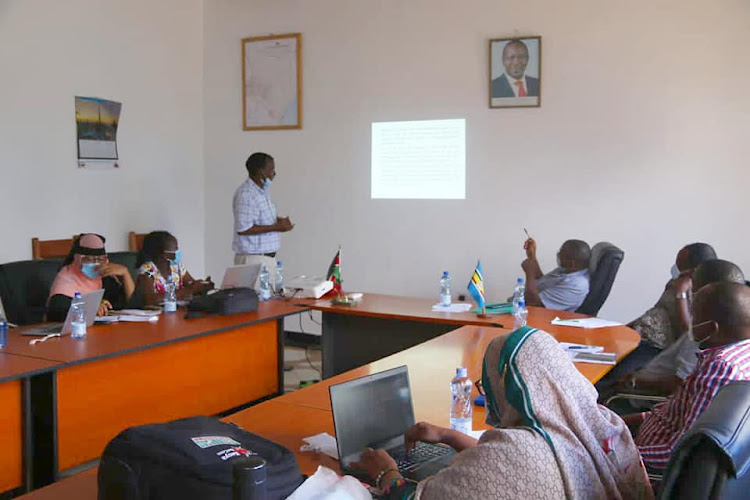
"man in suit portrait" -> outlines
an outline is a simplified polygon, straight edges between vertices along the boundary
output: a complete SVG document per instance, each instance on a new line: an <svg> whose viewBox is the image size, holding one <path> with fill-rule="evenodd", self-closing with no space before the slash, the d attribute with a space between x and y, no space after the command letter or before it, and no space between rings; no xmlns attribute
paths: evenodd
<svg viewBox="0 0 750 500"><path fill-rule="evenodd" d="M507 43L503 49L502 57L502 61L505 71L501 76L492 80L492 98L502 98L535 97L539 96L539 79L526 75L525 72L529 59L529 53L528 48L524 42L519 39L515 39Z"/></svg>

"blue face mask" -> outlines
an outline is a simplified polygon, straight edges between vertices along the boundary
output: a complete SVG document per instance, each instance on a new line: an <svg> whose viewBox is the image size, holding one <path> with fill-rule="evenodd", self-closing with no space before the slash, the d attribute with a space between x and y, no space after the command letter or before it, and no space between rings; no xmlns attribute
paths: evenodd
<svg viewBox="0 0 750 500"><path fill-rule="evenodd" d="M272 180L269 178L265 178L263 182L263 185L264 189L269 189L272 183Z"/></svg>
<svg viewBox="0 0 750 500"><path fill-rule="evenodd" d="M172 259L168 259L171 265L177 265L181 262L181 258L182 252L181 254L181 249L179 249L174 252L176 258Z"/></svg>
<svg viewBox="0 0 750 500"><path fill-rule="evenodd" d="M95 263L81 263L81 271L83 275L91 279L95 279L99 277L99 273L98 269L101 264Z"/></svg>

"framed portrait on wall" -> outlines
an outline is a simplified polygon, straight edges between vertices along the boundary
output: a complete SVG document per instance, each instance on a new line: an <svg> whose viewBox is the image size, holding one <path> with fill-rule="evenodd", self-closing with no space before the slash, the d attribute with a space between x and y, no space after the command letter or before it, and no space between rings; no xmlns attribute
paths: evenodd
<svg viewBox="0 0 750 500"><path fill-rule="evenodd" d="M525 36L490 40L489 47L490 70L489 93L489 108L526 107L539 107L541 103L541 36Z"/></svg>
<svg viewBox="0 0 750 500"><path fill-rule="evenodd" d="M301 129L302 122L301 33L244 38L242 44L243 130Z"/></svg>

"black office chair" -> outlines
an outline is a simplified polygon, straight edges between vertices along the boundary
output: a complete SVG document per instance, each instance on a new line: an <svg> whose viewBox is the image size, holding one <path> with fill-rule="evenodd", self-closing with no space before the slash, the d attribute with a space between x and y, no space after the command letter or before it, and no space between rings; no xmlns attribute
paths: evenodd
<svg viewBox="0 0 750 500"><path fill-rule="evenodd" d="M62 265L63 259L42 259L7 263L0 265L0 296L9 322L21 325L35 324L42 321L46 312L46 303L51 285L59 270Z"/></svg>
<svg viewBox="0 0 750 500"><path fill-rule="evenodd" d="M708 499L745 499L750 497L750 476L747 472L750 465L750 381L735 381L723 387L712 400L708 407L681 439L676 447L660 484L658 495L659 499L703 500Z"/></svg>
<svg viewBox="0 0 750 500"><path fill-rule="evenodd" d="M605 242L595 244L592 250L589 268L590 279L589 292L582 305L578 308L576 312L596 316L606 300L610 292L621 263L624 258L624 252L613 244Z"/></svg>

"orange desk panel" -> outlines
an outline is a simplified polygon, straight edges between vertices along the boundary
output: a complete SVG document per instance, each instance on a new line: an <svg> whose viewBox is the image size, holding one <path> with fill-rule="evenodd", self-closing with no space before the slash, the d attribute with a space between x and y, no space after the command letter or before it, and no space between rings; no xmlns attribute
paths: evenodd
<svg viewBox="0 0 750 500"><path fill-rule="evenodd" d="M0 440L0 444L0 493L22 486L23 480L22 465L22 401L21 380L11 380L0 384Z"/></svg>
<svg viewBox="0 0 750 500"><path fill-rule="evenodd" d="M100 456L107 442L123 429L131 426L170 420L199 414L212 415L278 392L278 362L277 321L268 321L262 323L189 339L153 348L62 368L57 374L58 444L58 470L64 470Z"/></svg>

